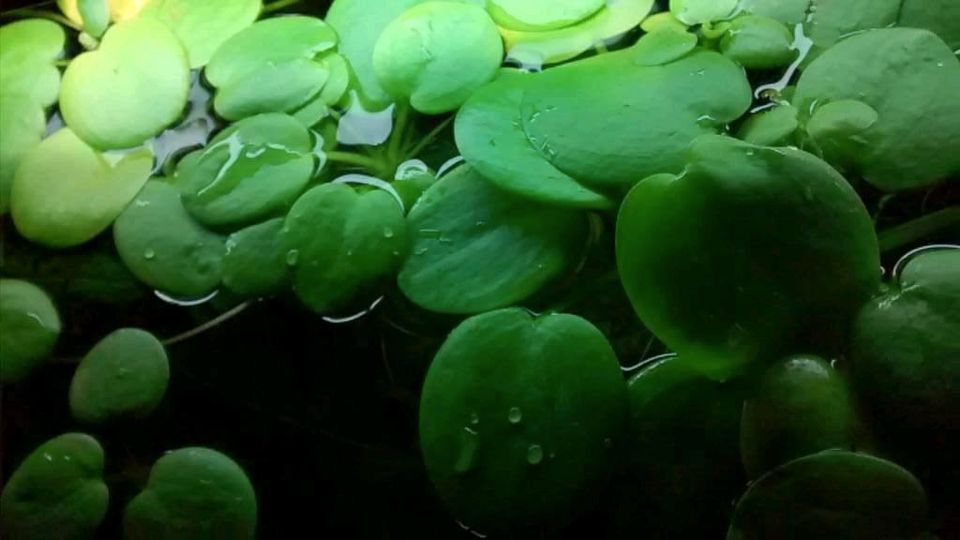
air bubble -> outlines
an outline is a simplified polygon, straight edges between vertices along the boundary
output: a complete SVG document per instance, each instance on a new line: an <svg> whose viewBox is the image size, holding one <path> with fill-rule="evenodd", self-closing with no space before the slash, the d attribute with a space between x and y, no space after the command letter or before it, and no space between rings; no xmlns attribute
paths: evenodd
<svg viewBox="0 0 960 540"><path fill-rule="evenodd" d="M531 465L537 465L541 463L543 459L544 455L543 449L540 445L535 444L528 446L527 453L527 462Z"/></svg>
<svg viewBox="0 0 960 540"><path fill-rule="evenodd" d="M522 410L518 407L512 407L508 413L508 419L511 424L519 424L522 420Z"/></svg>

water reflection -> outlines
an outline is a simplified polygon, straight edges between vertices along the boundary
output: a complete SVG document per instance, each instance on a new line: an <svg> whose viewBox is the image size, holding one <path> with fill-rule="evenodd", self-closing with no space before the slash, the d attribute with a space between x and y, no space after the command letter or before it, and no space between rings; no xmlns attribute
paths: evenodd
<svg viewBox="0 0 960 540"><path fill-rule="evenodd" d="M363 105L356 91L351 91L351 104L348 110L340 117L337 129L337 139L340 144L351 145L377 146L387 141L392 131L395 105L391 105L382 111L368 111Z"/></svg>

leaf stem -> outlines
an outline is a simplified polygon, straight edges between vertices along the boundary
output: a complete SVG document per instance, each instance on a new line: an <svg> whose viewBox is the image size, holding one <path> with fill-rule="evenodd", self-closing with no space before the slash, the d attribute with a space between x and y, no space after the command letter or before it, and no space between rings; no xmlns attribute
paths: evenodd
<svg viewBox="0 0 960 540"><path fill-rule="evenodd" d="M351 152L335 151L327 151L325 154L328 160L333 162L359 166L371 172L380 172L383 167L382 163L378 160L371 157Z"/></svg>
<svg viewBox="0 0 960 540"><path fill-rule="evenodd" d="M165 340L162 342L164 346L171 346L190 339L207 331L240 314L250 306L251 302L247 301L200 325L190 330L178 335Z"/></svg>
<svg viewBox="0 0 960 540"><path fill-rule="evenodd" d="M883 231L879 235L880 249L882 253L888 253L917 242L947 228L960 226L960 206L954 205L923 216Z"/></svg>
<svg viewBox="0 0 960 540"><path fill-rule="evenodd" d="M398 165L401 145L407 135L410 106L406 103L401 102L396 105L397 109L396 121L391 134L387 150L387 160Z"/></svg>
<svg viewBox="0 0 960 540"><path fill-rule="evenodd" d="M416 145L411 149L405 153L405 159L410 159L415 157L437 138L442 131L448 127L450 123L454 120L454 116L451 115L436 126Z"/></svg>
<svg viewBox="0 0 960 540"><path fill-rule="evenodd" d="M263 15L270 14L301 2L301 0L278 0L264 5L261 14Z"/></svg>

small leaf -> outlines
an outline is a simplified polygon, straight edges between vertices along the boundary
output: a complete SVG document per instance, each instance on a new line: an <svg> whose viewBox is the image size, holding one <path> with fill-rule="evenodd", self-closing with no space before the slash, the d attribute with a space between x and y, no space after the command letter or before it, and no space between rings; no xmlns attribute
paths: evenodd
<svg viewBox="0 0 960 540"><path fill-rule="evenodd" d="M694 25L724 20L732 16L738 5L738 0L670 0L669 5L670 11L678 20L687 25Z"/></svg>
<svg viewBox="0 0 960 540"><path fill-rule="evenodd" d="M780 22L771 18L752 15L747 15L734 18L720 41L720 52L748 69L771 69L787 66L797 57L798 51L793 45L794 39L793 32Z"/></svg>
<svg viewBox="0 0 960 540"><path fill-rule="evenodd" d="M511 30L528 31L540 31L557 29L567 27L579 23L602 9L605 5L604 0L566 0L558 2L554 0L490 0L487 4L487 8L498 25Z"/></svg>
<svg viewBox="0 0 960 540"><path fill-rule="evenodd" d="M747 118L740 127L737 133L737 137L749 143L763 146L780 145L787 145L791 136L799 129L798 113L797 109L787 104L780 104L771 109L754 114Z"/></svg>
<svg viewBox="0 0 960 540"><path fill-rule="evenodd" d="M57 309L47 294L41 289L26 281L7 279L0 279L0 384L9 384L17 382L25 378L42 364L52 352L61 331L61 323Z"/></svg>
<svg viewBox="0 0 960 540"><path fill-rule="evenodd" d="M96 38L100 38L106 30L110 22L110 8L108 0L77 0L77 8L83 23L83 28L86 33Z"/></svg>
<svg viewBox="0 0 960 540"><path fill-rule="evenodd" d="M72 417L83 423L98 424L123 418L141 418L149 414L159 405L166 391L169 378L169 365L163 345L150 333L136 329L120 329L103 338L85 355L74 374L69 391L69 400Z"/></svg>
<svg viewBox="0 0 960 540"><path fill-rule="evenodd" d="M58 538L91 538L108 511L108 486L103 482L104 452L99 443L87 434L68 433L54 438L41 445L24 460L9 478L0 497L0 526L5 538L30 540L50 538L52 533Z"/></svg>
<svg viewBox="0 0 960 540"><path fill-rule="evenodd" d="M244 229L231 235L226 242L226 254L223 264L223 281L225 286L238 294L253 296L265 295L279 291L289 280L287 253L283 248L280 235L284 225L284 218L276 218Z"/></svg>
<svg viewBox="0 0 960 540"><path fill-rule="evenodd" d="M150 18L139 18L111 26L104 36L100 49L80 55L72 61L65 72L61 91L60 108L66 124L86 142L99 149L119 149L135 147L156 135L180 117L187 103L190 81L189 63L185 51L177 38L165 25ZM110 103L109 108L103 108L102 103Z"/></svg>

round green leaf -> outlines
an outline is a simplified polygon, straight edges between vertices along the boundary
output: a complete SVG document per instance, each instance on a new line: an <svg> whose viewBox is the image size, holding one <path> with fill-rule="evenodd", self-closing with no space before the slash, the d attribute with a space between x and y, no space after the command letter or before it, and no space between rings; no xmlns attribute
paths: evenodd
<svg viewBox="0 0 960 540"><path fill-rule="evenodd" d="M468 162L488 179L502 188L538 201L589 208L609 208L613 203L602 194L582 185L546 160L537 148L533 147L522 128L520 107L530 75L514 70L502 70L495 81L479 89L459 111L455 124L455 135L458 148Z"/></svg>
<svg viewBox="0 0 960 540"><path fill-rule="evenodd" d="M202 540L212 538L228 538L236 540L246 540L255 538L257 518L257 504L254 489L241 467L226 455L207 448L186 448L168 452L156 462L151 470L147 486L127 505L124 516L125 538L157 540Z"/></svg>
<svg viewBox="0 0 960 540"><path fill-rule="evenodd" d="M38 367L53 351L61 330L61 323L56 307L44 291L29 282L9 279L0 279L0 384L10 384L23 379Z"/></svg>
<svg viewBox="0 0 960 540"><path fill-rule="evenodd" d="M667 27L647 34L639 39L634 49L635 60L639 65L648 66L659 66L679 59L695 49L698 43L698 39L696 35L687 31L685 27L678 29Z"/></svg>
<svg viewBox="0 0 960 540"><path fill-rule="evenodd" d="M716 53L699 49L665 65L645 65L655 58L667 59L690 43L684 38L674 45L674 37L660 41L667 31L652 34L633 48L594 57L532 75L517 74L503 77L477 92L460 111L455 126L457 145L466 160L488 179L505 190L546 202L589 207L603 206L594 188L625 190L647 175L665 171L679 172L684 168L686 148L698 135L718 132L725 124L739 118L751 105L751 90L741 66Z"/></svg>
<svg viewBox="0 0 960 540"><path fill-rule="evenodd" d="M74 374L69 391L69 400L72 417L81 422L95 424L122 418L141 418L152 412L163 399L169 379L169 366L166 352L162 344L151 334L142 330L128 328L115 331L97 343L82 360Z"/></svg>
<svg viewBox="0 0 960 540"><path fill-rule="evenodd" d="M487 4L487 8L498 25L512 30L531 31L539 31L556 29L566 27L577 23L591 16L605 6L604 0L490 0Z"/></svg>
<svg viewBox="0 0 960 540"><path fill-rule="evenodd" d="M226 241L226 253L223 263L223 282L226 287L239 294L254 296L269 294L279 290L288 282L288 265L280 237L284 224L284 218L277 218L243 229L231 235Z"/></svg>
<svg viewBox="0 0 960 540"><path fill-rule="evenodd" d="M845 100L860 101L876 111L879 119L842 149L841 164L848 164L874 185L886 191L920 188L960 171L960 101L952 97L960 94L960 62L949 48L932 32L917 29L892 28L864 32L846 38L826 51L808 66L799 80L793 103L801 111L816 111L816 105ZM917 132L917 126L923 126L922 132Z"/></svg>
<svg viewBox="0 0 960 540"><path fill-rule="evenodd" d="M754 483L738 502L726 540L804 539L813 538L826 540L895 538L900 539L920 538L925 531L927 509L925 492L915 477L894 463L863 454L841 451L827 451L798 459L772 471Z"/></svg>
<svg viewBox="0 0 960 540"><path fill-rule="evenodd" d="M50 247L68 247L82 244L92 239L106 229L131 201L149 178L153 164L152 151L143 148L124 154L101 154L75 135L70 128L60 130L29 151L23 158L15 176L11 194L11 208L15 226L24 237Z"/></svg>
<svg viewBox="0 0 960 540"><path fill-rule="evenodd" d="M490 312L466 320L452 332L434 358L427 374L420 404L420 443L427 471L441 498L459 521L483 531L535 525L559 526L590 505L595 489L604 485L624 445L627 404L626 387L614 353L603 334L587 321L573 315L553 314L535 317L525 310L513 308Z"/></svg>
<svg viewBox="0 0 960 540"><path fill-rule="evenodd" d="M479 87L493 78L502 61L503 53L502 41L495 25L483 9L475 5L452 2L425 2L407 10L386 27L378 40L373 53L373 69L380 83L386 91L396 98L408 99L414 109L429 114L437 114L456 110Z"/></svg>
<svg viewBox="0 0 960 540"><path fill-rule="evenodd" d="M749 143L757 145L786 145L800 126L798 118L799 110L787 104L782 104L770 109L752 115L743 122L737 132L737 137Z"/></svg>
<svg viewBox="0 0 960 540"><path fill-rule="evenodd" d="M203 228L192 219L181 203L180 192L175 186L161 180L153 180L148 182L141 192L116 221L114 227L114 239L118 253L126 265L136 277L149 286L170 294L191 298L202 297L216 290L221 281L222 261L225 253L224 238Z"/></svg>
<svg viewBox="0 0 960 540"><path fill-rule="evenodd" d="M333 30L320 19L303 16L292 16L267 19L256 23L235 34L216 51L205 70L206 79L218 89L214 104L218 114L230 120L236 120L259 113L272 112L293 112L305 105L318 95L330 79L332 69L319 60L337 44L337 37ZM270 43L270 47L264 47L263 43Z"/></svg>
<svg viewBox="0 0 960 540"><path fill-rule="evenodd" d="M330 26L335 29L340 39L339 51L349 62L356 77L358 86L366 106L372 109L380 109L390 104L393 100L380 85L373 68L373 51L379 37L391 22L409 8L422 2L424 0L392 0L388 2L381 0L334 0L327 13L325 19Z"/></svg>
<svg viewBox="0 0 960 540"><path fill-rule="evenodd" d="M828 449L849 449L855 446L858 420L845 383L840 374L821 358L810 356L794 356L774 365L766 371L755 393L744 403L740 435L740 445L744 466L752 479L784 463L803 456Z"/></svg>
<svg viewBox="0 0 960 540"><path fill-rule="evenodd" d="M92 146L102 149L132 148L156 135L180 117L187 103L190 81L189 63L185 51L176 36L162 23L150 18L136 18L113 26L107 31L98 50L82 54L71 62L64 75L60 98L60 109L67 125Z"/></svg>
<svg viewBox="0 0 960 540"><path fill-rule="evenodd" d="M690 367L690 363L672 357L654 361L630 378L628 385L630 404L630 443L628 447L628 464L637 481L640 492L636 501L649 528L652 538L710 538L726 528L730 502L740 494L745 481L739 458L738 435L743 391L729 383L722 384L707 379ZM677 508L696 508L699 516L694 520Z"/></svg>
<svg viewBox="0 0 960 540"><path fill-rule="evenodd" d="M936 442L949 439L960 440L960 398L958 394L960 383L960 249L927 250L910 259L887 292L865 304L855 320L851 348L852 382L874 413L879 427L897 434L904 445L929 450L936 448Z"/></svg>
<svg viewBox="0 0 960 540"><path fill-rule="evenodd" d="M670 0L669 4L670 12L680 21L688 25L702 24L727 19L732 15L738 6L738 0Z"/></svg>
<svg viewBox="0 0 960 540"><path fill-rule="evenodd" d="M69 540L79 540L93 537L95 531L107 512L109 495L107 487L102 478L104 462L103 449L95 439L86 434L68 433L54 438L41 445L25 459L9 478L0 497L0 530L5 538L20 540L45 540L53 537Z"/></svg>
<svg viewBox="0 0 960 540"><path fill-rule="evenodd" d="M771 69L789 65L797 57L798 51L793 45L794 39L793 32L782 23L774 19L762 16L746 15L734 19L720 41L720 51L726 56L748 69Z"/></svg>
<svg viewBox="0 0 960 540"><path fill-rule="evenodd" d="M200 68L207 64L219 46L235 34L254 23L260 12L262 5L261 0L229 0L207 1L183 0L150 0L141 13L143 17L152 17L165 23L177 36L183 44L188 54L191 68Z"/></svg>
<svg viewBox="0 0 960 540"><path fill-rule="evenodd" d="M642 180L625 198L617 223L617 262L624 287L643 323L684 360L697 362L698 367L715 378L727 378L743 365L794 350L831 350L840 343L849 318L879 287L879 249L870 216L848 182L825 163L797 149L760 147L712 134L696 140L689 151L687 168L681 176L659 175Z"/></svg>
<svg viewBox="0 0 960 540"><path fill-rule="evenodd" d="M32 97L35 103L42 108L56 103L60 84L60 74L53 62L63 54L66 38L62 27L48 20L31 19L0 26L0 92L4 96L16 93Z"/></svg>
<svg viewBox="0 0 960 540"><path fill-rule="evenodd" d="M585 243L587 231L587 217L579 211L541 205L498 189L486 181L469 166L461 166L431 186L421 197L407 218L412 237L412 251L401 270L397 281L404 294L416 304L436 312L470 314L507 306L523 301L576 263Z"/></svg>
<svg viewBox="0 0 960 540"><path fill-rule="evenodd" d="M500 28L504 40L507 59L524 66L535 67L562 62L569 60L591 49L625 34L638 25L649 13L654 5L654 0L620 0L616 2L609 2L593 15L576 24L559 29L543 31L520 31ZM552 8L544 13L554 13Z"/></svg>
<svg viewBox="0 0 960 540"><path fill-rule="evenodd" d="M380 189L359 193L345 183L333 183L314 187L297 200L287 217L282 235L282 244L287 254L287 262L292 266L294 291L303 303L317 313L327 313L349 307L394 273L407 253L409 239L402 209L394 195Z"/></svg>
<svg viewBox="0 0 960 540"><path fill-rule="evenodd" d="M213 228L242 226L285 213L313 176L315 165L310 134L304 125L290 116L273 113L246 118L221 132L203 149L188 155L178 165L174 182L182 190L184 207L202 224Z"/></svg>

